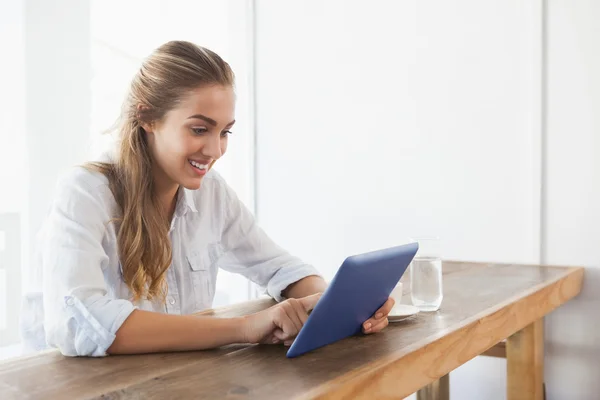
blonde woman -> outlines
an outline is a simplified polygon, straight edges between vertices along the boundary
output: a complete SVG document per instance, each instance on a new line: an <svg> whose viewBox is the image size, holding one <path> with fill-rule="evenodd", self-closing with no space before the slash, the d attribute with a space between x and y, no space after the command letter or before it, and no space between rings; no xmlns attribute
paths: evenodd
<svg viewBox="0 0 600 400"><path fill-rule="evenodd" d="M33 287L25 296L21 327L24 345L32 351L54 346L67 356L100 356L115 354L208 349L232 343L290 344L327 285L315 269L289 254L270 240L226 183L212 168L227 150L228 138L234 125L234 76L228 64L210 50L185 42L168 42L147 58L132 81L121 118L119 146L112 156L100 162L73 169L60 180L55 198L39 237ZM211 307L218 268L242 274L265 289L279 303L270 309L242 318L193 317L189 314ZM387 315L394 304L391 298L363 327L364 333L375 333L387 326Z"/></svg>

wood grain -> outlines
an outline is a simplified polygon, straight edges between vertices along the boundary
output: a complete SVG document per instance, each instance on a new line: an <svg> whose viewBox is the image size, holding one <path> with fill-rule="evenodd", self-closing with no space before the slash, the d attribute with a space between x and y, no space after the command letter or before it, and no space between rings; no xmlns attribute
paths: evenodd
<svg viewBox="0 0 600 400"><path fill-rule="evenodd" d="M507 356L507 400L544 400L544 337L543 330L544 328L543 319L539 319L508 338L506 346Z"/></svg>
<svg viewBox="0 0 600 400"><path fill-rule="evenodd" d="M123 356L109 356L104 358L64 357L55 350L5 363L0 364L0 399L71 399L90 398L142 381L185 368L201 359L207 362L218 360L231 351L235 351L236 346L227 348L201 352L171 353Z"/></svg>
<svg viewBox="0 0 600 400"><path fill-rule="evenodd" d="M113 356L98 360L65 358L54 352L23 360L0 364L0 398L37 398L42 392L47 399L59 398L150 399L168 398L319 399L353 398L364 399L395 399L405 397L441 377L547 314L579 293L583 276L583 268L569 268L446 262L444 266L444 301L440 310L434 313L423 313L402 322L392 324L381 334L351 337L294 359L285 358L286 347L280 346L238 346L206 352L136 356ZM223 317L245 315L273 305L272 300L260 300L242 305L207 311L202 314ZM410 292L405 291L404 302L409 301Z"/></svg>
<svg viewBox="0 0 600 400"><path fill-rule="evenodd" d="M493 346L497 342L509 336L542 317L580 292L584 269L561 270L552 268L529 268L525 266L490 266L491 269L448 279L448 299L445 303L444 310L436 315L420 315L429 320L428 328L419 329L422 340L412 336L412 343L402 347L403 337L398 340L398 350L320 387L305 395L304 398L338 398L351 395L358 399L374 397L384 399L407 395L442 376ZM408 336L413 332L402 332ZM534 283L538 278L542 282Z"/></svg>

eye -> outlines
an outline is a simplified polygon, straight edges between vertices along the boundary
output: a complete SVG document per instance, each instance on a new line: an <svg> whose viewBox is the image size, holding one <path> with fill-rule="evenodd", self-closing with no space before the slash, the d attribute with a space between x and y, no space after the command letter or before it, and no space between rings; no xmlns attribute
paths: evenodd
<svg viewBox="0 0 600 400"><path fill-rule="evenodd" d="M207 129L203 127L200 127L196 128L191 128L192 131L197 135L201 135L207 132Z"/></svg>
<svg viewBox="0 0 600 400"><path fill-rule="evenodd" d="M226 137L234 133L229 130L225 130L227 131L224 131L221 133L221 137Z"/></svg>

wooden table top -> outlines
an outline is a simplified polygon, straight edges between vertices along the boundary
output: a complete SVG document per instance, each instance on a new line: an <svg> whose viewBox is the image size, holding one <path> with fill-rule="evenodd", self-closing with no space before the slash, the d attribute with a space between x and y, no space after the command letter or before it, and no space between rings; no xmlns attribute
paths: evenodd
<svg viewBox="0 0 600 400"><path fill-rule="evenodd" d="M51 351L0 363L0 396L3 400L36 398L53 399L182 399L186 398L203 399L232 398L236 399L393 398L407 396L444 375L545 315L578 294L582 286L583 268L451 262L445 261L443 269L444 298L440 311L433 313L421 313L405 321L393 323L380 334L352 337L293 359L285 358L286 347L279 345L248 346L234 345L208 351L94 358L69 358ZM263 309L273 304L271 300L259 300L202 313L220 317L239 316ZM409 302L409 292L405 289L403 302Z"/></svg>

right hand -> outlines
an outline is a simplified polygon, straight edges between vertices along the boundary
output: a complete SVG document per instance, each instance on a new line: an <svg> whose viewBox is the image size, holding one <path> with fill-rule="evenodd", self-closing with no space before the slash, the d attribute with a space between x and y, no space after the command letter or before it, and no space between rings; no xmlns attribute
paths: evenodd
<svg viewBox="0 0 600 400"><path fill-rule="evenodd" d="M283 343L289 346L308 318L308 314L315 306L321 296L321 292L313 295L298 299L288 299L269 308L260 312L246 316L244 320L244 336L247 343L274 344Z"/></svg>

